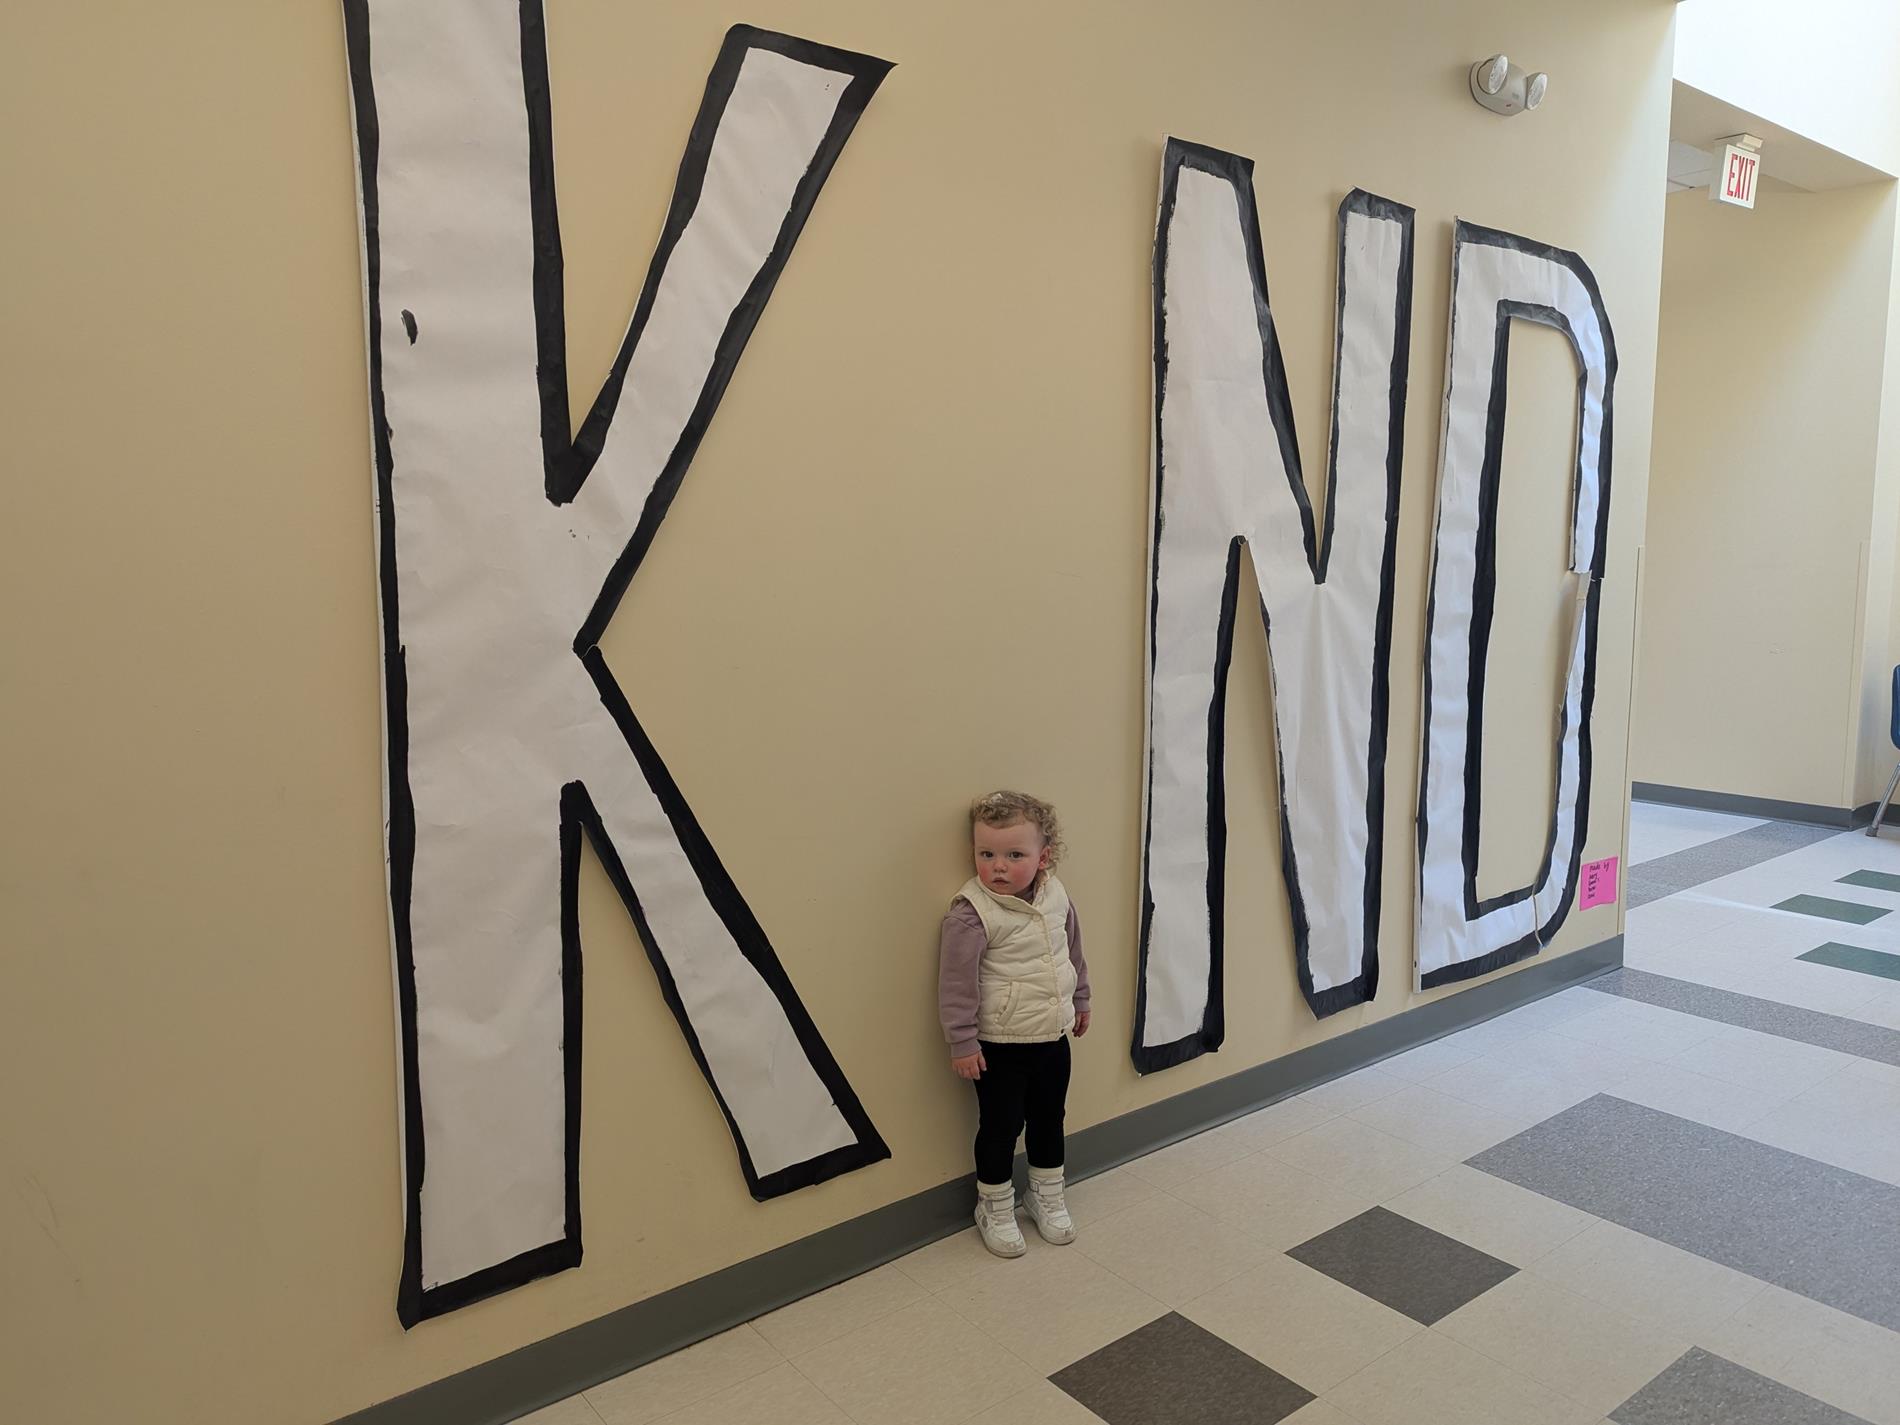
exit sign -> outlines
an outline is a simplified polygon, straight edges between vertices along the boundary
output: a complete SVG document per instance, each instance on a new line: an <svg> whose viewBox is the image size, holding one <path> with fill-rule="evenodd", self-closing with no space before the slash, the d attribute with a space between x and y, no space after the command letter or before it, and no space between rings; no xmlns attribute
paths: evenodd
<svg viewBox="0 0 1900 1425"><path fill-rule="evenodd" d="M1711 184L1711 196L1720 202L1751 209L1754 205L1760 158L1759 153L1732 144L1724 145L1722 158Z"/></svg>

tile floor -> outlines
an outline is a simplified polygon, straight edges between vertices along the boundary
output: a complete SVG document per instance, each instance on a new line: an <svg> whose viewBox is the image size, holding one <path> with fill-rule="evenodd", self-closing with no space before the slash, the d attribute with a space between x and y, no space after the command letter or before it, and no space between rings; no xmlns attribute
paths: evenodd
<svg viewBox="0 0 1900 1425"><path fill-rule="evenodd" d="M1900 912L1900 830L1880 839L1639 803L1633 810L1625 969L1397 1056L1073 1186L1079 1241L999 1262L967 1231L530 1416L531 1425L1220 1425L1900 1425Z"/></svg>

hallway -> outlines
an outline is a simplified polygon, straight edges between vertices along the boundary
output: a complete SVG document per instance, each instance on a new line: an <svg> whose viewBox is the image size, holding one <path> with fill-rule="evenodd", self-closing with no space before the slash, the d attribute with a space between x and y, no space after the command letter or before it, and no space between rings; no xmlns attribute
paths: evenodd
<svg viewBox="0 0 1900 1425"><path fill-rule="evenodd" d="M531 1416L536 1425L955 1425L1200 1425L1284 1421L1291 1425L1852 1425L1900 1425L1900 913L1900 841L1635 803L1626 968L1311 1090L1072 1187L1078 1243L999 1262L968 1231Z"/></svg>

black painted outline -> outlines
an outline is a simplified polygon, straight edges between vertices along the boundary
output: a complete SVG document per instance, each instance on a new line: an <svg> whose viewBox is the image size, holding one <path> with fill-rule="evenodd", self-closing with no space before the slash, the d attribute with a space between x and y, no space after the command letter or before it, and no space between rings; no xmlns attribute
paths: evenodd
<svg viewBox="0 0 1900 1425"><path fill-rule="evenodd" d="M1549 920L1525 936L1486 954L1420 976L1422 990L1478 977L1539 953L1555 936L1573 907L1587 832L1593 764L1592 729L1601 592L1606 571L1613 456L1613 403L1618 360L1613 332L1594 274L1578 253L1460 220L1454 234L1451 351L1456 347L1457 284L1464 246L1470 242L1521 252L1569 270L1589 297L1604 343L1603 411L1595 460L1586 466L1581 408L1587 392L1588 369L1573 327L1564 313L1546 305L1501 297L1496 304L1493 365L1480 479L1467 685L1467 724L1461 852L1466 921L1533 897L1546 886L1558 835L1555 791L1544 857L1536 883L1480 901L1476 890L1481 792L1484 683L1496 589L1496 523L1507 396L1510 325L1513 320L1533 321L1563 333L1578 363L1578 440L1571 497L1570 543L1574 551L1578 503L1585 478L1592 478L1598 495L1589 589L1586 599L1574 837L1566 870L1565 890ZM1432 706L1431 652L1436 610L1436 521L1431 591L1427 615L1417 838L1421 875L1428 832L1427 794ZM1569 733L1567 664L1559 715L1557 777L1562 776L1562 746ZM1449 411L1454 363L1448 359L1445 402Z"/></svg>
<svg viewBox="0 0 1900 1425"><path fill-rule="evenodd" d="M401 642L394 524L393 455L382 382L377 168L379 144L366 0L343 0L358 154L363 228L370 398L379 522L379 580L385 672L389 877L401 1044L406 1210L398 1314L404 1328L581 1262L579 1185L582 967L577 904L581 831L584 827L637 928L663 992L732 1133L749 1192L762 1201L890 1157L890 1152L815 1027L766 937L635 717L596 645L660 525L823 184L865 107L892 65L888 61L742 25L726 32L682 159L666 221L628 332L579 435L569 438L562 264L552 158L552 128L542 0L521 0L521 63L529 127L538 361L545 477L551 503L572 501L597 459L669 256L697 203L711 147L747 52L759 48L850 77L825 135L799 184L769 256L729 319L699 400L573 645L675 831L709 898L740 950L770 987L857 1143L761 1177L716 1084L626 871L582 783L568 783L560 792L562 967L566 1109L566 1216L563 1238L451 1282L424 1289L421 1279L421 1189L426 1163L418 1071L417 1000L410 912L415 844L414 804L407 777L408 742L405 652Z"/></svg>
<svg viewBox="0 0 1900 1425"><path fill-rule="evenodd" d="M1270 308L1250 158L1170 137L1166 145L1153 261L1154 459L1148 631L1149 718L1152 714L1164 468L1161 415L1167 376L1165 281L1169 237L1181 166L1191 167L1223 179L1234 187L1263 345L1263 380L1288 484L1300 515L1308 567L1317 585L1325 582L1337 517L1335 501L1348 216L1356 213L1401 223L1403 244L1397 279L1394 356L1390 380L1385 531L1374 649L1367 808L1368 836L1364 900L1365 934L1360 976L1316 992L1309 962L1309 928L1286 809L1285 768L1279 760L1282 871L1288 894L1297 972L1302 993L1317 1019L1369 1000L1376 994L1383 863L1385 778L1389 714L1389 669L1405 409L1409 368L1414 252L1414 209L1354 188L1338 207L1334 364L1327 468L1325 533L1316 542L1315 519L1302 472L1286 374ZM1230 541L1209 713L1208 770L1208 894L1210 942L1208 995L1201 1029L1166 1045L1143 1045L1153 904L1148 872L1153 824L1153 747L1147 748L1137 992L1131 1056L1138 1073L1151 1073L1218 1050L1224 1038L1224 912L1226 845L1224 752L1226 687L1231 658L1242 540ZM1271 640L1270 616L1262 596L1263 629Z"/></svg>

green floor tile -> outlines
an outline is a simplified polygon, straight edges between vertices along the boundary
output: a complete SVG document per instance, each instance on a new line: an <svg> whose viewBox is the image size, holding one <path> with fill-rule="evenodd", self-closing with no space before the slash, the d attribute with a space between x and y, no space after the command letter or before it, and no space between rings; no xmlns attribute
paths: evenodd
<svg viewBox="0 0 1900 1425"><path fill-rule="evenodd" d="M1797 957L1801 960L1900 981L1900 955L1834 942L1827 942Z"/></svg>
<svg viewBox="0 0 1900 1425"><path fill-rule="evenodd" d="M1860 870L1840 878L1837 883L1892 892L1900 892L1900 875L1868 870Z"/></svg>
<svg viewBox="0 0 1900 1425"><path fill-rule="evenodd" d="M1792 897L1776 904L1773 908L1859 925L1865 925L1888 914L1886 909L1862 904L1803 894Z"/></svg>

